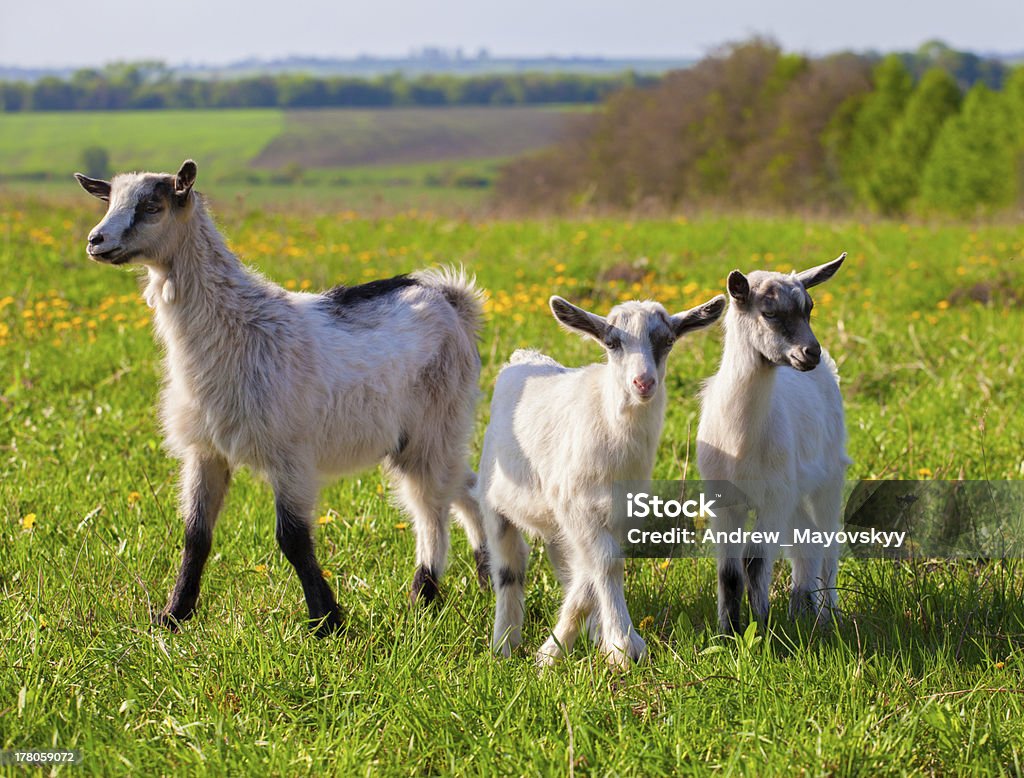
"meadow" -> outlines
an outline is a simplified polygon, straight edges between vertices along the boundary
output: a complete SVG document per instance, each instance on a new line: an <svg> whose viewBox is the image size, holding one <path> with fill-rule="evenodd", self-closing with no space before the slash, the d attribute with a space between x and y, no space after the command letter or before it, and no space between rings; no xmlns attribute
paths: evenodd
<svg viewBox="0 0 1024 778"><path fill-rule="evenodd" d="M134 272L91 264L84 255L85 237L103 209L92 199L6 190L0 208L0 704L0 748L80 748L83 762L56 772L95 774L380 774L759 775L1020 774L1024 767L1024 569L1017 559L986 563L846 561L839 572L845 625L828 635L779 620L766 633L716 637L714 565L710 560L634 560L627 563L627 598L652 660L621 675L609 671L593 646L580 645L570 660L541 675L530 658L554 622L558 585L539 552L529 570L524 650L501 662L488 651L492 596L477 590L468 545L456 529L441 608L411 608L406 596L413 572L413 529L388 501L388 484L373 470L326 489L315 527L320 559L345 611L347 632L334 640L309 637L299 582L275 545L270 489L243 471L237 475L219 524L197 616L178 635L149 629L149 611L162 605L177 570L182 531L175 509L175 464L164 454L155 409L161 360ZM339 208L326 201L281 208L216 197L212 207L236 252L287 288L315 290L440 263L464 264L490 293L474 458L487 420L487 400L497 371L514 348L532 345L572 365L598 359L599 349L559 330L545 306L552 292L602 312L619 300L651 296L678 311L720 292L729 269L808 267L849 251L844 269L816 292L813 325L843 374L852 478L1023 478L1024 469L1023 235L1012 225L801 220L795 217L591 218L518 220L415 210L378 214ZM722 339L716 329L678 343L669 363L669 409L655 476L693 476L698 387L716 368ZM779 567L773 594L774 614L784 617L787 576Z"/></svg>
<svg viewBox="0 0 1024 778"><path fill-rule="evenodd" d="M546 146L561 138L571 113L587 109L558 105L537 107L477 107L281 110L277 109L144 111L0 114L0 181L59 198L65 191L70 170L86 171L84 153L93 147L107 150L111 171L176 169L184 158L195 157L203 171L207 193L226 199L242 197L255 202L315 202L325 199L358 205L361 209L421 206L424 202L443 202L447 206L478 206L497 176L498 166L513 156Z"/></svg>

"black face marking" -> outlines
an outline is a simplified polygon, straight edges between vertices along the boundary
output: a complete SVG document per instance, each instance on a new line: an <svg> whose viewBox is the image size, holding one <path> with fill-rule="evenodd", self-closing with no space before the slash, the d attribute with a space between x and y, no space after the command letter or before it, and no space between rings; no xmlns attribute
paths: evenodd
<svg viewBox="0 0 1024 778"><path fill-rule="evenodd" d="M622 341L619 332L616 328L610 326L606 332L602 341L606 348L612 351L620 349L622 345Z"/></svg>
<svg viewBox="0 0 1024 778"><path fill-rule="evenodd" d="M521 571L514 571L510 568L504 567L498 572L499 586L503 588L514 585L523 586L525 581L525 574Z"/></svg>
<svg viewBox="0 0 1024 778"><path fill-rule="evenodd" d="M652 354L656 363L660 365L664 361L674 344L675 340L667 329L658 328L657 330L649 333L649 338L652 350Z"/></svg>
<svg viewBox="0 0 1024 778"><path fill-rule="evenodd" d="M339 285L323 293L323 302L331 314L344 319L347 314L352 313L351 309L363 303L370 302L405 288L419 285L418 281L408 275L404 274L390 278L372 281L362 285L350 286Z"/></svg>
<svg viewBox="0 0 1024 778"><path fill-rule="evenodd" d="M421 565L417 569L414 578L410 594L410 599L414 602L432 603L439 598L439 589L436 575L432 569Z"/></svg>
<svg viewBox="0 0 1024 778"><path fill-rule="evenodd" d="M130 222L122 234L121 243L127 243L133 236L140 224L158 220L163 211L167 207L172 191L172 187L168 181L162 180L154 184L152 191L148 194L140 198L136 205ZM126 254L123 261L127 261L130 257ZM134 252L131 256L136 256L140 252Z"/></svg>

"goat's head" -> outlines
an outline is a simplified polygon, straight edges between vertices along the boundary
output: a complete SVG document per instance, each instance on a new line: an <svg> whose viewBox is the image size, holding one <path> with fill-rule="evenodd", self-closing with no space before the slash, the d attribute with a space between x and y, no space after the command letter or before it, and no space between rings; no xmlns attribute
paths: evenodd
<svg viewBox="0 0 1024 778"><path fill-rule="evenodd" d="M632 404L642 404L650 401L664 384L667 357L677 339L689 331L705 327L716 321L725 308L725 296L719 295L708 302L676 315L670 315L661 304L651 301L630 301L615 306L606 317L591 313L553 295L548 302L555 317L567 329L591 337L604 347L608 355L608 361L621 388Z"/></svg>
<svg viewBox="0 0 1024 778"><path fill-rule="evenodd" d="M194 196L192 192L197 170L195 162L186 159L176 175L149 173L128 173L116 175L110 182L75 173L76 178L84 189L94 196L109 203L105 217L89 232L87 250L89 257L97 261L118 265L136 260L159 263L166 260L180 238L178 229L191 214Z"/></svg>
<svg viewBox="0 0 1024 778"><path fill-rule="evenodd" d="M732 303L726 321L727 328L736 329L742 333L748 343L768 363L778 366L790 366L802 372L813 370L820 363L821 347L810 326L810 315L814 303L806 290L831 278L842 264L846 256L845 252L836 259L828 263L797 273L786 274L767 271L755 271L746 276L737 269L729 274L727 284Z"/></svg>

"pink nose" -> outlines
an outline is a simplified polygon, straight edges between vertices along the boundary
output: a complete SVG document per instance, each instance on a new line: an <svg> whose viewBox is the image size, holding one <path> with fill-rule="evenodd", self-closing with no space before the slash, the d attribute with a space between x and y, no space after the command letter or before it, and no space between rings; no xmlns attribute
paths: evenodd
<svg viewBox="0 0 1024 778"><path fill-rule="evenodd" d="M643 376L635 376L632 382L641 395L647 395L651 393L655 384L655 378L646 378Z"/></svg>

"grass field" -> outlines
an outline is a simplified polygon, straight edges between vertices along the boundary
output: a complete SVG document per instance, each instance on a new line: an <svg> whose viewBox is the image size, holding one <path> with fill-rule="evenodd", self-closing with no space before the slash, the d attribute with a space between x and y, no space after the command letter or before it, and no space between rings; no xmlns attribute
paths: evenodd
<svg viewBox="0 0 1024 778"><path fill-rule="evenodd" d="M565 129L570 108L554 107L468 107L379 109L163 111L88 112L0 114L0 183L28 184L47 191L64 189L72 171L84 169L83 152L92 146L108 149L112 170L176 170L183 158L195 158L204 174L207 193L226 199L241 196L256 203L266 200L325 200L350 207L366 208L381 200L391 207L420 207L436 203L478 205L495 179L498 166L508 158L554 143Z"/></svg>
<svg viewBox="0 0 1024 778"><path fill-rule="evenodd" d="M502 663L488 652L492 597L477 591L466 542L456 531L442 608L421 611L407 604L415 541L406 520L388 504L388 486L374 470L326 489L316 530L320 558L346 613L348 632L337 639L315 640L306 635L301 587L275 545L270 490L242 471L220 521L197 615L178 636L148 629L148 610L162 605L176 572L182 531L174 509L175 467L162 451L154 410L161 360L133 273L88 262L83 238L101 214L95 201L46 200L7 193L0 211L0 630L0 747L82 749L83 764L59 772L94 774L381 774L778 775L1020 774L1024 769L1024 568L1017 560L989 564L845 562L839 574L846 623L835 635L808 634L781 621L765 634L724 641L715 636L715 579L711 561L630 561L626 589L632 615L651 650L651 662L622 675L609 672L594 649L581 645L570 660L541 676L529 659L552 625L559 596L554 577L537 554L528 576L525 651ZM320 288L442 262L464 263L490 292L490 317L481 346L485 400L500 365L516 346L536 346L573 365L596 359L599 350L560 331L544 308L551 292L603 311L619 299L650 295L679 310L720 291L730 268L805 266L851 252L838 276L815 293L814 328L843 373L853 477L1023 478L1022 233L1013 226L911 225L753 218L538 220L459 219L410 211L381 218L306 206L288 212L214 201L221 225L243 257L289 288ZM691 474L699 383L716 369L721 336L712 331L677 345L669 366L670 407L655 474L663 479ZM780 570L772 596L776 615L785 613L785 576ZM473 451L477 453L488 411L482 400Z"/></svg>

